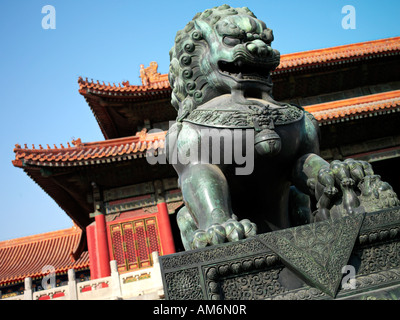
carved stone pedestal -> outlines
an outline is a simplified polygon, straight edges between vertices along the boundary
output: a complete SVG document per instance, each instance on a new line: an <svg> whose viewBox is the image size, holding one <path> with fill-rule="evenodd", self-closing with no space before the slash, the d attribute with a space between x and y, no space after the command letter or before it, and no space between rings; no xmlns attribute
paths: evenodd
<svg viewBox="0 0 400 320"><path fill-rule="evenodd" d="M353 215L335 220L330 220L263 234L244 240L160 257L160 261L166 300L204 300L293 299L297 300L316 299L400 299L400 207L366 214L361 210Z"/></svg>

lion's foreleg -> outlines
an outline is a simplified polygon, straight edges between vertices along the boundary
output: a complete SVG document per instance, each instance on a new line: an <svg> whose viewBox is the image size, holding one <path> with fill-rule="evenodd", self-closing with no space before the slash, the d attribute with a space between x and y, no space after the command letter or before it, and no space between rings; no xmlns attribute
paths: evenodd
<svg viewBox="0 0 400 320"><path fill-rule="evenodd" d="M225 222L232 217L228 184L222 171L216 165L199 163L187 166L183 171L180 177L182 194L186 204L193 217L198 228L204 230L216 223L221 224Z"/></svg>
<svg viewBox="0 0 400 320"><path fill-rule="evenodd" d="M294 185L302 192L309 195L316 196L315 192L315 188L319 182L319 178L320 170L324 168L329 168L329 163L319 156L313 153L309 153L304 155L298 159L293 169L292 176L292 180Z"/></svg>
<svg viewBox="0 0 400 320"><path fill-rule="evenodd" d="M184 169L180 177L180 183L183 197L185 202L187 213L180 216L178 221L186 250L190 246L191 249L199 248L229 241L235 241L255 235L257 229L256 225L247 219L237 221L237 217L232 212L228 184L225 176L218 166L210 164L191 164Z"/></svg>
<svg viewBox="0 0 400 320"><path fill-rule="evenodd" d="M190 250L192 247L192 245L194 234L197 229L197 227L193 218L186 206L184 206L178 211L177 216L177 223L180 230L181 237L185 250Z"/></svg>

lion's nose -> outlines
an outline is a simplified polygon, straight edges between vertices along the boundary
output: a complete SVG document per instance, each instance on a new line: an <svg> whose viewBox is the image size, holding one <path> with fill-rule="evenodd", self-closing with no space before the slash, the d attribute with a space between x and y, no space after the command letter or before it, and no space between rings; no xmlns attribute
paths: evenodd
<svg viewBox="0 0 400 320"><path fill-rule="evenodd" d="M266 57L270 55L272 52L272 48L262 41L257 39L246 44L246 47L248 51L252 54L256 56L262 57Z"/></svg>

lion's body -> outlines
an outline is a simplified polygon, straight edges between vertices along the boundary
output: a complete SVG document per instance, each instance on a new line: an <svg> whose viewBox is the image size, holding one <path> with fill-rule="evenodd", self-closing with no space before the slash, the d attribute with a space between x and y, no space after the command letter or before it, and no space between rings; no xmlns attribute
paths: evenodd
<svg viewBox="0 0 400 320"><path fill-rule="evenodd" d="M277 155L272 157L266 157L259 154L254 145L254 139L257 134L255 128L238 126L234 128L230 128L231 120L222 121L216 116L213 121L206 117L189 117L181 123L175 124L169 131L167 142L167 149L177 151L176 158L183 159L188 156L188 151L201 151L203 140L209 138L209 132L213 131L214 144L220 138L218 150L217 162L211 148L207 150L207 157L199 159L192 158L184 163L178 162L173 165L178 173L183 196L185 200L186 208L195 219L197 229L205 230L214 223L222 223L235 214L238 220L249 219L257 226L258 233L289 227L291 224L288 208L290 187L293 183L293 169L297 161L304 155L311 153L318 153L318 130L310 115L294 106L282 106L278 104L272 106L271 101L263 101L257 98L257 102L272 107L282 119L282 115L288 110L295 110L295 119L285 118L288 123L280 122L274 128L280 139L282 147ZM246 112L248 105L232 106L228 109L223 103L220 104L213 102L213 107L209 107L207 103L197 109L202 112L215 111L216 107L224 110ZM235 152L240 152L245 156L252 153L248 160L252 162L251 174L237 174L236 169L250 164L235 161ZM206 178L213 182L212 186L205 185L200 181L199 176L206 176L210 166L206 164L212 164L217 172L218 180L215 176ZM217 201L213 203L202 197L212 195ZM216 208L220 210L217 219L212 213ZM209 119L207 124L201 124L201 120ZM227 185L227 190L219 187ZM249 142L253 148L249 151ZM230 152L226 157L225 151Z"/></svg>
<svg viewBox="0 0 400 320"><path fill-rule="evenodd" d="M269 74L279 63L279 52L270 48L273 37L272 32L246 8L231 8L225 5L200 13L182 30L177 33L174 46L170 53L171 60L169 78L173 90L171 103L178 111L177 124L168 131L167 150L176 150L177 160L187 157L188 161L170 161L178 173L185 206L179 213L178 222L186 249L242 238L254 234L256 229L262 232L289 226L288 205L289 189L293 181L293 169L303 155L318 152L318 129L310 118L301 108L276 102L271 97L272 82ZM218 162L213 157L212 146L204 150L204 143L212 127L215 136L225 136L230 142L220 148ZM245 174L238 174L237 170L240 165L235 157L235 147L254 156L249 158L251 169ZM203 158L193 158L194 154L203 147Z"/></svg>
<svg viewBox="0 0 400 320"><path fill-rule="evenodd" d="M174 46L170 52L169 80L172 90L171 104L178 110L177 122L168 131L166 142L167 154L179 176L179 182L185 205L179 212L177 217L183 243L187 250L216 244L226 241L234 241L254 235L256 231L263 232L289 227L296 220L289 217L289 206L293 207L289 200L290 190L298 190L293 199L302 203L298 208L299 216L307 210L306 194L316 197L318 211L313 212L316 220L329 218L331 208L336 215L351 214L353 208L361 204L353 189L354 183L373 172L367 164L359 162L335 162L331 166L319 156L319 129L314 117L299 107L274 101L270 74L280 63L280 53L270 47L273 40L272 31L247 8L234 8L224 5L197 14L183 29L177 32ZM254 156L249 158L243 169L243 153ZM358 175L353 181L353 173Z"/></svg>

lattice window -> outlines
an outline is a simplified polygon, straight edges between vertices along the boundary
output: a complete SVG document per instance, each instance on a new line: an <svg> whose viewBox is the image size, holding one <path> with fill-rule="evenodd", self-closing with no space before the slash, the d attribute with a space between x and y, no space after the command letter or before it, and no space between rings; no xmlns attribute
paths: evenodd
<svg viewBox="0 0 400 320"><path fill-rule="evenodd" d="M133 222L123 223L124 235L124 239L126 251L126 259L128 264L128 268L129 270L137 268L137 256L135 246L135 239L133 227Z"/></svg>
<svg viewBox="0 0 400 320"><path fill-rule="evenodd" d="M148 243L146 237L146 232L144 220L139 221L135 222L135 228L136 238L137 244L138 256L140 260L140 267L150 266L150 259L148 249Z"/></svg>
<svg viewBox="0 0 400 320"><path fill-rule="evenodd" d="M119 271L128 271L148 267L152 265L151 252L157 251L162 255L156 216L150 218L127 221L110 225L112 248L113 259L117 260L118 268Z"/></svg>
<svg viewBox="0 0 400 320"><path fill-rule="evenodd" d="M157 251L160 252L160 245L159 241L158 232L155 219L147 219L146 222L146 226L148 238L149 245L150 251L151 252Z"/></svg>
<svg viewBox="0 0 400 320"><path fill-rule="evenodd" d="M111 226L111 230L112 248L113 255L115 260L117 261L118 269L122 271L126 270L125 263L124 250L124 246L121 227L120 224L116 224Z"/></svg>

